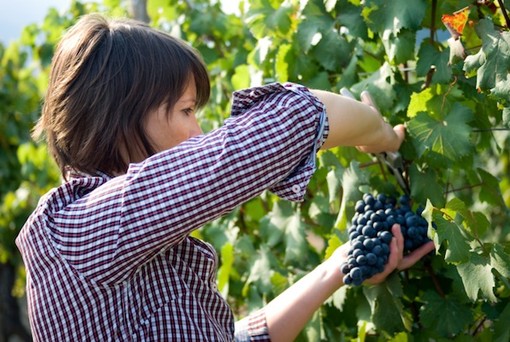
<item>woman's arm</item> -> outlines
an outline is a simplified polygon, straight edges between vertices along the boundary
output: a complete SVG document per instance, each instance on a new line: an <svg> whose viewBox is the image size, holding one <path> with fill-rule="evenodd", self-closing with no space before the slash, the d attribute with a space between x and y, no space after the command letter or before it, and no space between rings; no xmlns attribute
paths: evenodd
<svg viewBox="0 0 510 342"><path fill-rule="evenodd" d="M318 90L311 90L314 95L325 105L329 123L329 135L321 149L326 149L338 146L356 146L359 150L369 153L375 153L387 151L397 151L405 136L405 130L403 125L398 125L394 127L385 122L380 114L372 102L368 93L362 93L361 102L341 95L330 92Z"/></svg>
<svg viewBox="0 0 510 342"><path fill-rule="evenodd" d="M339 288L343 285L343 275L340 270L340 266L347 256L350 245L345 243L335 251L332 256L277 297L264 308L268 330L272 341L293 341L319 307ZM367 280L367 284L376 284L381 282L396 269L402 270L410 267L435 248L433 242L427 243L406 257L403 256L403 237L399 226L395 225L392 229L394 236L390 246L391 254L384 271Z"/></svg>

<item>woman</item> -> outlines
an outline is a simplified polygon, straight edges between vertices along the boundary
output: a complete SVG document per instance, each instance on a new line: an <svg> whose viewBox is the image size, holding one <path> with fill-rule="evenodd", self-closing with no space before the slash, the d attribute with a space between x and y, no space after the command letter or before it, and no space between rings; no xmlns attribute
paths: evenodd
<svg viewBox="0 0 510 342"><path fill-rule="evenodd" d="M295 84L274 84L236 92L233 97L232 116L218 129L203 135L195 116L196 111L207 103L210 88L207 71L200 57L186 43L132 20L109 21L97 14L84 17L64 35L55 52L50 80L41 118L35 129L35 136L45 134L50 151L62 171L65 182L44 196L16 239L27 269L27 295L32 332L36 341L169 341L293 340L319 305L343 284L339 266L346 257L346 244L338 249L334 255L264 308L234 325L233 313L216 289L216 253L209 244L189 236L191 232L268 189L288 200L301 201L314 168L316 149L343 145L354 146L365 152L397 151L404 137L404 127L393 128L384 122L378 112L366 104L327 92L310 90ZM409 267L434 247L430 243L407 258L402 257L403 241L399 228L395 225L390 258L384 272L370 279L371 284L379 282L395 269Z"/></svg>

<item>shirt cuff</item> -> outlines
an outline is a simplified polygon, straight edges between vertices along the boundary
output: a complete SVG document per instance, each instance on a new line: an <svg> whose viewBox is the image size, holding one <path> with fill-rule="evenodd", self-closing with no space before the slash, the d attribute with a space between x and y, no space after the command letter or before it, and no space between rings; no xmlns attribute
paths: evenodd
<svg viewBox="0 0 510 342"><path fill-rule="evenodd" d="M301 162L288 176L270 189L273 193L277 194L280 198L298 202L303 201L306 190L309 182L316 169L316 156L318 151L324 143L329 133L329 124L324 104L317 98L306 88L302 86L292 85L287 84L286 86L306 96L310 99L312 105L316 107L318 120L317 128L315 134L315 138L308 157Z"/></svg>
<svg viewBox="0 0 510 342"><path fill-rule="evenodd" d="M269 334L265 316L264 310L259 310L251 315L235 323L235 342L242 342L261 341L270 342L271 340Z"/></svg>

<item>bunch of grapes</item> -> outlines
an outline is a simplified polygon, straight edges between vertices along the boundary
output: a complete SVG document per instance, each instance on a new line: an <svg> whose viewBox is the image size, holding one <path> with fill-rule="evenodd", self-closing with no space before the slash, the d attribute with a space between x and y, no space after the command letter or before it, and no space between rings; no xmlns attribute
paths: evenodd
<svg viewBox="0 0 510 342"><path fill-rule="evenodd" d="M394 197L382 194L374 195L368 193L363 195L363 199L357 202L355 208L356 213L352 219L352 223L348 230L351 247L349 251L347 261L341 265L341 270L344 275L344 284L360 285L363 281L384 270L390 254L390 243L393 236L391 229L395 223L399 223L404 239L404 252L407 254L421 246L429 240L427 236L428 222L421 216L422 208L413 213L409 195L402 195L398 200Z"/></svg>

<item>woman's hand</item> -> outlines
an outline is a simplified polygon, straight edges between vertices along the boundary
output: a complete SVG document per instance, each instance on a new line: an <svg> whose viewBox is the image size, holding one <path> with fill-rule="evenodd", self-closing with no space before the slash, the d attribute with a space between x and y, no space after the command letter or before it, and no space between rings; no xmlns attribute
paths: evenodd
<svg viewBox="0 0 510 342"><path fill-rule="evenodd" d="M377 274L364 282L368 284L376 284L380 283L386 279L386 277L396 269L400 271L411 267L422 258L435 248L434 243L431 241L426 243L408 255L404 256L404 239L399 225L395 224L392 228L393 238L390 244L390 255L387 263L382 273Z"/></svg>
<svg viewBox="0 0 510 342"><path fill-rule="evenodd" d="M388 124L384 121L383 117L378 109L369 92L367 91L363 91L360 96L361 102L369 106L377 115L380 118L382 127L381 130L386 131L386 135L389 139L387 143L383 142L379 142L374 145L369 145L355 146L359 151L367 153L396 152L399 148L405 137L405 126L401 124L397 125L393 128ZM392 128L393 132L390 132Z"/></svg>
<svg viewBox="0 0 510 342"><path fill-rule="evenodd" d="M383 282L389 274L391 274L396 269L400 271L409 268L430 252L435 248L434 243L431 241L423 245L408 255L404 256L404 239L399 225L395 224L392 228L393 237L390 243L390 255L387 263L383 271L366 280L364 283L373 285ZM333 253L332 258L339 265L346 261L350 247L350 243L346 243L341 246Z"/></svg>

